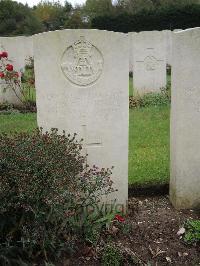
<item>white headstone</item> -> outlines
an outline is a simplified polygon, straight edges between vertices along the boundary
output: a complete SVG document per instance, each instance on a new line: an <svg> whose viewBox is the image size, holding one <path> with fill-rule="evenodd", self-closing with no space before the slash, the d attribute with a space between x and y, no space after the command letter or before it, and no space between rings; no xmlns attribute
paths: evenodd
<svg viewBox="0 0 200 266"><path fill-rule="evenodd" d="M129 32L131 33L128 33L129 43L129 72L133 72L133 56L132 41L132 36L133 32Z"/></svg>
<svg viewBox="0 0 200 266"><path fill-rule="evenodd" d="M174 29L173 32L175 33L178 32L183 30L181 29Z"/></svg>
<svg viewBox="0 0 200 266"><path fill-rule="evenodd" d="M165 40L166 50L166 63L171 66L172 64L172 34L174 33L170 30L165 30L161 31L163 32Z"/></svg>
<svg viewBox="0 0 200 266"><path fill-rule="evenodd" d="M46 130L53 128L57 128L72 133L78 133L79 138L84 138L84 145L89 155L88 162L91 165L95 164L101 167L109 167L114 166L113 178L114 186L119 191L112 195L112 200L117 199L120 204L126 204L128 196L128 84L129 51L128 42L128 36L124 34L104 31L92 30L64 30L39 34L34 36L34 47L35 69L37 100L37 114L38 124Z"/></svg>
<svg viewBox="0 0 200 266"><path fill-rule="evenodd" d="M20 37L0 37L0 52L4 51L8 52L8 57L10 61L9 63L13 65L15 70L19 72L24 70L26 63L27 65L27 60L29 57L33 57L33 46L32 37L18 36ZM12 90L8 88L5 92L5 87L7 87L4 81L2 79L0 82L0 103L7 102L13 104L21 104L21 102Z"/></svg>
<svg viewBox="0 0 200 266"><path fill-rule="evenodd" d="M170 66L172 66L172 60L173 62L172 57L172 37L174 32L182 31L182 29L176 29L172 31L170 30L164 30L162 31L164 35L165 39L166 47L166 63Z"/></svg>
<svg viewBox="0 0 200 266"><path fill-rule="evenodd" d="M173 34L173 57L172 80L172 99L171 122L171 169L170 192L170 197L173 204L176 208L200 208L200 28L195 28L178 32Z"/></svg>
<svg viewBox="0 0 200 266"><path fill-rule="evenodd" d="M133 62L133 84L134 88L137 92L141 94L147 92L158 92L162 88L166 86L166 50L165 37L163 32L155 31L147 32L134 33L132 34Z"/></svg>

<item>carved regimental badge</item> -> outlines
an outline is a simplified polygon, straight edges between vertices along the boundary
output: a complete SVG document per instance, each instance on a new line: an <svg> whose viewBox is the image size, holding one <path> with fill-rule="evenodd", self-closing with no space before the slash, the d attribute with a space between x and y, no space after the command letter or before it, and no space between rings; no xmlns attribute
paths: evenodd
<svg viewBox="0 0 200 266"><path fill-rule="evenodd" d="M62 57L61 62L61 68L64 74L70 82L80 86L85 86L94 83L100 76L102 72L103 68L103 57L100 51L93 45L83 37L81 35L80 39L66 49Z"/></svg>

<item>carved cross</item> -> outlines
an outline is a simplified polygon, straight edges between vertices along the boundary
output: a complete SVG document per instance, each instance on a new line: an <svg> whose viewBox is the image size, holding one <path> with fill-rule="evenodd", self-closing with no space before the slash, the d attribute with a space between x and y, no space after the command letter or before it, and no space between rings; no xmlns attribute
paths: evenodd
<svg viewBox="0 0 200 266"><path fill-rule="evenodd" d="M149 51L147 56L142 60L136 60L137 63L144 64L147 71L151 71L156 69L159 64L165 60L159 59L154 56L152 50L153 52L154 48L148 48L145 50Z"/></svg>
<svg viewBox="0 0 200 266"><path fill-rule="evenodd" d="M88 136L87 127L86 125L82 125L83 138L84 140L83 144L83 148L85 149L87 155L87 152L88 148L102 148L103 146L101 140L100 142L100 138L94 138L94 140L90 141L92 140L88 140Z"/></svg>

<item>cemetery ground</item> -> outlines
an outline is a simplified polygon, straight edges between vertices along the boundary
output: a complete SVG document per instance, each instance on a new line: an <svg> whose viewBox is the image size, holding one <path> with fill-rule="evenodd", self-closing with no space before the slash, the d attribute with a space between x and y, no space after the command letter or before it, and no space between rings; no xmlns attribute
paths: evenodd
<svg viewBox="0 0 200 266"><path fill-rule="evenodd" d="M33 37L33 57L25 66L25 72L20 75L9 62L10 51L2 51L0 57L2 64L0 78L6 81L18 99L9 100L10 95L2 95L3 103L10 102L17 105L20 100L22 106L15 109L14 105L4 104L0 108L0 265L64 266L69 265L101 265L105 266L136 265L152 266L165 265L200 265L200 228L199 211L191 209L199 192L198 179L199 173L197 157L200 147L197 141L198 119L199 104L198 97L194 97L199 80L196 70L200 60L196 52L196 28L195 30L172 34L159 32L131 34L129 41L133 51L129 50L123 34L117 34L104 31L85 31L83 35L78 31L72 34L69 30L42 34ZM128 124L127 93L124 89L127 85L128 61L129 54L133 54L134 77L130 79L129 92L130 123ZM169 195L169 119L171 122L171 167L170 200ZM36 75L37 95L38 124L44 128L43 133L36 129L35 75ZM167 66L167 87L166 83L166 64L171 64L170 52L173 58L172 98L170 68ZM78 135L74 134L60 134L61 128L76 129ZM128 127L129 125L129 187L127 181ZM92 85L91 94L80 87ZM109 195L112 201L102 201L102 195ZM183 207L182 211L174 208L170 201L175 205ZM98 168L99 164L105 167L114 164L114 168ZM172 100L171 119L169 118L171 98ZM182 108L189 111L189 116L182 112ZM59 128L44 132L52 126ZM51 68L46 68L47 63L53 63ZM79 134L84 137L79 142ZM187 84L192 87L188 92ZM66 43L66 39L70 42L70 47ZM113 49L109 49L106 40ZM44 67L47 71L44 79ZM190 71L185 71L187 64ZM148 35L149 42L144 41ZM183 41L191 45L185 46ZM137 90L132 89L133 83ZM59 42L54 41L59 37ZM129 188L129 198L127 194Z"/></svg>
<svg viewBox="0 0 200 266"><path fill-rule="evenodd" d="M129 198L129 213L125 216L123 221L115 221L110 225L108 230L103 231L97 243L93 245L80 242L79 250L76 250L71 259L65 258L56 265L161 265L198 265L200 261L198 244L189 244L184 241L184 236L176 234L180 228L184 227L185 222L189 219L199 220L199 214L191 210L178 211L174 209L170 203L167 195L152 196L148 195L144 195L145 189L143 195L135 196L134 192L141 188L151 185L151 188L169 183L169 105L162 106L151 106L140 108L130 109L129 150L129 187L134 188ZM21 132L25 131L31 133L36 127L36 113L18 113L12 112L9 114L0 114L0 132L3 133L13 134L13 132Z"/></svg>
<svg viewBox="0 0 200 266"><path fill-rule="evenodd" d="M169 127L170 105L165 103L166 97L155 96L150 95L139 102L143 107L129 109L129 210L128 214L123 217L123 221L118 220L111 223L108 230L103 230L96 244L79 242L79 250L75 250L71 258L63 256L62 260L54 265L145 265L197 265L200 263L199 248L198 243L186 243L184 240L184 234L177 234L180 228L184 228L187 220L199 220L199 213L191 210L187 210L181 211L175 210L169 201L168 193L169 173ZM11 109L0 114L0 133L6 133L11 135L15 132L25 132L32 133L37 126L36 117L36 113L22 113ZM131 96L132 81L131 79L129 91ZM37 264L35 265L42 265L41 261Z"/></svg>

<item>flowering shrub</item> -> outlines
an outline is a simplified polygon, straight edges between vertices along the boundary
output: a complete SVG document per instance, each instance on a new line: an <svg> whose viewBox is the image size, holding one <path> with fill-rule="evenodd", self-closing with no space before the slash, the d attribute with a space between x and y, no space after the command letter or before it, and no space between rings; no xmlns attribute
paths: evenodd
<svg viewBox="0 0 200 266"><path fill-rule="evenodd" d="M16 71L13 66L10 62L11 62L8 57L8 53L5 51L4 51L0 53L0 79L5 81L5 86L4 91L8 90L9 89L13 91L15 95L19 100L22 104L28 105L32 104L27 97L27 92L26 94L27 89L27 85L25 84L29 84L30 80L24 80L27 82L23 83L21 82L21 78L24 77L24 74ZM34 85L33 80L35 79L31 77L32 86ZM29 95L30 93L28 89Z"/></svg>
<svg viewBox="0 0 200 266"><path fill-rule="evenodd" d="M14 250L16 254L14 258L22 256L28 261L43 258L47 261L53 257L60 254L59 252L68 250L72 245L72 241L77 238L83 239L85 230L84 226L82 210L94 204L98 204L100 197L113 191L111 178L111 169L100 169L94 165L91 169L86 163L86 157L81 155L81 151L82 147L81 142L77 141L75 136L58 135L56 130L52 130L51 133L42 134L39 130L32 135L22 134L12 136L0 135L0 241L0 265L4 265L6 256ZM91 228L95 221L91 219L87 226Z"/></svg>
<svg viewBox="0 0 200 266"><path fill-rule="evenodd" d="M15 71L14 70L13 65L8 63L9 62L8 57L8 53L4 51L5 52L0 53L0 61L1 59L0 70L1 70L0 75L1 78L7 80L5 81L14 80L16 82L17 82L19 77L19 73Z"/></svg>

